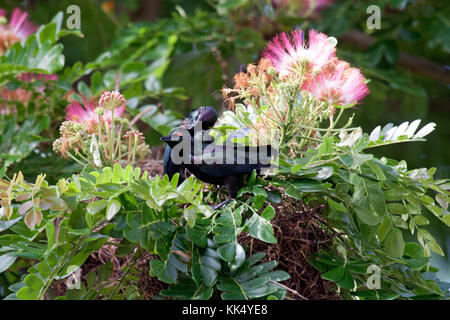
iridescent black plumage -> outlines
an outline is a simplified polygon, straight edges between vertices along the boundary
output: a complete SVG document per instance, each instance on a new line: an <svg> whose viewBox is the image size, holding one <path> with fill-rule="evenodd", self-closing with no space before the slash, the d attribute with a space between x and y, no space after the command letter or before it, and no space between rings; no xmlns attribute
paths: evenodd
<svg viewBox="0 0 450 320"><path fill-rule="evenodd" d="M181 129L188 130L192 137L194 133L194 129L196 125L201 125L200 130L207 130L213 127L218 118L218 115L215 109L211 106L204 106L190 113L183 121L179 126L172 130L171 134ZM179 165L174 164L171 158L172 151L172 147L170 145L166 145L164 156L164 174L168 175L171 180L174 174L179 173L181 174L183 168Z"/></svg>
<svg viewBox="0 0 450 320"><path fill-rule="evenodd" d="M238 144L224 145L216 145L212 137L206 134L202 130L202 138L197 142L191 134L190 155L185 156L180 168L185 168L199 179L207 183L225 186L229 193L229 199L217 206L220 206L232 198L236 197L238 190L242 183L244 175L252 173L254 169L259 173L261 169L270 166L270 159L273 153L273 149L269 146L265 146L251 147ZM169 155L170 158L173 148L183 141L183 136L180 131L174 130L171 135L161 138L162 141L166 142L171 151Z"/></svg>

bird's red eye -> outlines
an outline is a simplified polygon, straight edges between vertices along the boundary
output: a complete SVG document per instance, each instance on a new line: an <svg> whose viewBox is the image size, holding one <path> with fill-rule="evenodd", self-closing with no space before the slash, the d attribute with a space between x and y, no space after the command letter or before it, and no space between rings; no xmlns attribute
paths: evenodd
<svg viewBox="0 0 450 320"><path fill-rule="evenodd" d="M181 137L182 135L182 133L181 132L177 132L177 136Z"/></svg>

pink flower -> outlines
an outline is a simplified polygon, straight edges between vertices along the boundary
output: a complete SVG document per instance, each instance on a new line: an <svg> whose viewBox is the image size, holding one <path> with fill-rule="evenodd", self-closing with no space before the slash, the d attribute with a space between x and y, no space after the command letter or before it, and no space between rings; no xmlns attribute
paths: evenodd
<svg viewBox="0 0 450 320"><path fill-rule="evenodd" d="M9 90L5 87L0 90L0 114L15 114L17 110L15 104L18 102L24 105L28 104L32 97L32 93L25 90L21 88L18 88L14 90Z"/></svg>
<svg viewBox="0 0 450 320"><path fill-rule="evenodd" d="M53 84L47 82L52 81L57 81L59 77L55 74L48 75L46 74L23 73L17 77L17 78L20 80L27 82L32 82L40 80L42 80L43 84L39 86L34 87L38 92L43 93L46 88L53 88Z"/></svg>
<svg viewBox="0 0 450 320"><path fill-rule="evenodd" d="M71 103L66 109L66 120L72 121L85 124L89 133L96 127L98 121L98 116L95 110L98 106L96 102L85 99L84 100L82 105L76 100ZM110 123L112 120L112 114L110 110L104 110L104 114L100 117L102 121L106 121ZM123 113L125 109L125 104L119 108L115 109L114 114L120 117Z"/></svg>
<svg viewBox="0 0 450 320"><path fill-rule="evenodd" d="M264 57L270 60L281 76L293 75L300 76L309 71L316 73L323 69L327 65L335 58L335 46L333 42L328 40L328 36L312 29L309 33L309 40L307 45L303 30L293 30L290 35L287 33L282 33L273 38L266 48L264 53Z"/></svg>
<svg viewBox="0 0 450 320"><path fill-rule="evenodd" d="M324 101L332 105L337 105L346 106L358 103L370 92L366 84L366 80L359 69L350 67L350 65L343 61L339 61L314 77L313 79L303 84L303 88L311 93L317 100Z"/></svg>
<svg viewBox="0 0 450 320"><path fill-rule="evenodd" d="M100 99L99 104L102 107L108 110L111 110L117 108L121 107L120 108L125 106L126 101L123 95L119 93L120 92L116 89L115 91L111 91L103 92Z"/></svg>
<svg viewBox="0 0 450 320"><path fill-rule="evenodd" d="M26 106L31 100L33 92L32 91L28 91L22 88L18 88L14 90L10 90L4 87L0 91L0 114L16 113L16 103L19 102ZM23 73L16 77L23 81L28 82L32 82L36 80L43 80L44 84L39 86L34 87L38 92L43 93L47 87L53 87L46 81L57 81L58 77L57 75L36 74L30 73Z"/></svg>
<svg viewBox="0 0 450 320"><path fill-rule="evenodd" d="M28 20L27 21L28 13L24 12L17 8L15 8L12 13L9 23L7 25L6 23L0 24L0 56L13 44L18 41L22 41L37 30L37 26ZM6 11L0 8L0 18L6 19Z"/></svg>
<svg viewBox="0 0 450 320"><path fill-rule="evenodd" d="M18 79L23 80L21 81L31 82L35 80L43 80L44 82L49 81L56 81L58 80L58 76L55 74L48 75L46 74L41 74L27 73L23 73L18 76Z"/></svg>

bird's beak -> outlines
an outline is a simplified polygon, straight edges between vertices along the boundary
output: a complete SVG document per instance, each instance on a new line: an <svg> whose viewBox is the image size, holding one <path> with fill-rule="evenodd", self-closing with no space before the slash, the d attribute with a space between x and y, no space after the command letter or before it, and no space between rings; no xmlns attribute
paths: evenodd
<svg viewBox="0 0 450 320"><path fill-rule="evenodd" d="M171 135L166 136L162 137L161 136L160 140L166 143L171 142Z"/></svg>

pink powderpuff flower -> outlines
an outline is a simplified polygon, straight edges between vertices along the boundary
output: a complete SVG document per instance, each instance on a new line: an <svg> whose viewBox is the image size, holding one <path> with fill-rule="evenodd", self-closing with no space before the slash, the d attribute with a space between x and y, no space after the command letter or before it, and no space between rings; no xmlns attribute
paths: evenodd
<svg viewBox="0 0 450 320"><path fill-rule="evenodd" d="M18 101L24 105L27 105L32 98L33 93L22 88L18 88L14 90L10 90L4 87L0 91L0 114L16 113L16 106L13 104ZM52 84L48 83L48 81L58 81L58 75L35 74L31 73L23 73L16 77L20 80L27 82L32 82L36 80L43 80L44 84L39 86L34 87L38 92L43 93L46 88L52 88Z"/></svg>
<svg viewBox="0 0 450 320"><path fill-rule="evenodd" d="M303 84L303 89L309 91L317 100L326 102L331 105L348 106L359 103L369 92L366 82L366 80L359 69L350 67L350 65L343 61L337 61L334 65L313 77L313 79Z"/></svg>
<svg viewBox="0 0 450 320"><path fill-rule="evenodd" d="M27 105L29 101L30 101L32 97L32 93L25 90L21 88L18 88L14 90L9 90L6 88L2 88L0 92L0 114L15 114L17 112L15 103L18 102L22 103L23 105Z"/></svg>
<svg viewBox="0 0 450 320"><path fill-rule="evenodd" d="M329 40L327 35L313 30L309 31L309 39L308 44L305 40L305 33L301 30L295 30L290 33L282 33L274 37L271 42L267 45L263 56L271 61L275 68L281 76L286 76L290 75L299 76L305 75L305 71L310 72L314 74L319 72L335 58L335 44Z"/></svg>
<svg viewBox="0 0 450 320"><path fill-rule="evenodd" d="M2 55L10 46L16 42L25 40L28 36L36 31L37 27L31 22L27 19L29 13L24 12L17 8L15 8L12 13L9 23L0 24L0 55ZM4 9L0 9L0 17L4 21L6 18L6 12Z"/></svg>
<svg viewBox="0 0 450 320"><path fill-rule="evenodd" d="M27 73L23 73L19 75L18 78L19 79L23 81L30 82L37 80L43 80L44 82L49 81L56 81L58 80L58 76L55 74L48 75L46 74L41 74Z"/></svg>
<svg viewBox="0 0 450 320"><path fill-rule="evenodd" d="M83 106L76 100L71 103L66 109L66 120L72 121L85 124L88 132L94 132L95 128L98 123L98 114L94 111L98 106L95 102L91 100L84 99ZM112 112L109 110L104 110L104 114L100 117L102 121L106 121L111 123L112 119ZM120 107L115 109L115 115L121 117L125 110L125 103Z"/></svg>
<svg viewBox="0 0 450 320"><path fill-rule="evenodd" d="M20 80L27 82L32 82L42 80L43 84L39 86L35 86L35 89L41 93L44 93L45 88L49 88L52 89L53 87L51 83L48 82L51 81L57 81L59 77L55 74L48 75L46 74L23 73L17 77L17 78Z"/></svg>

